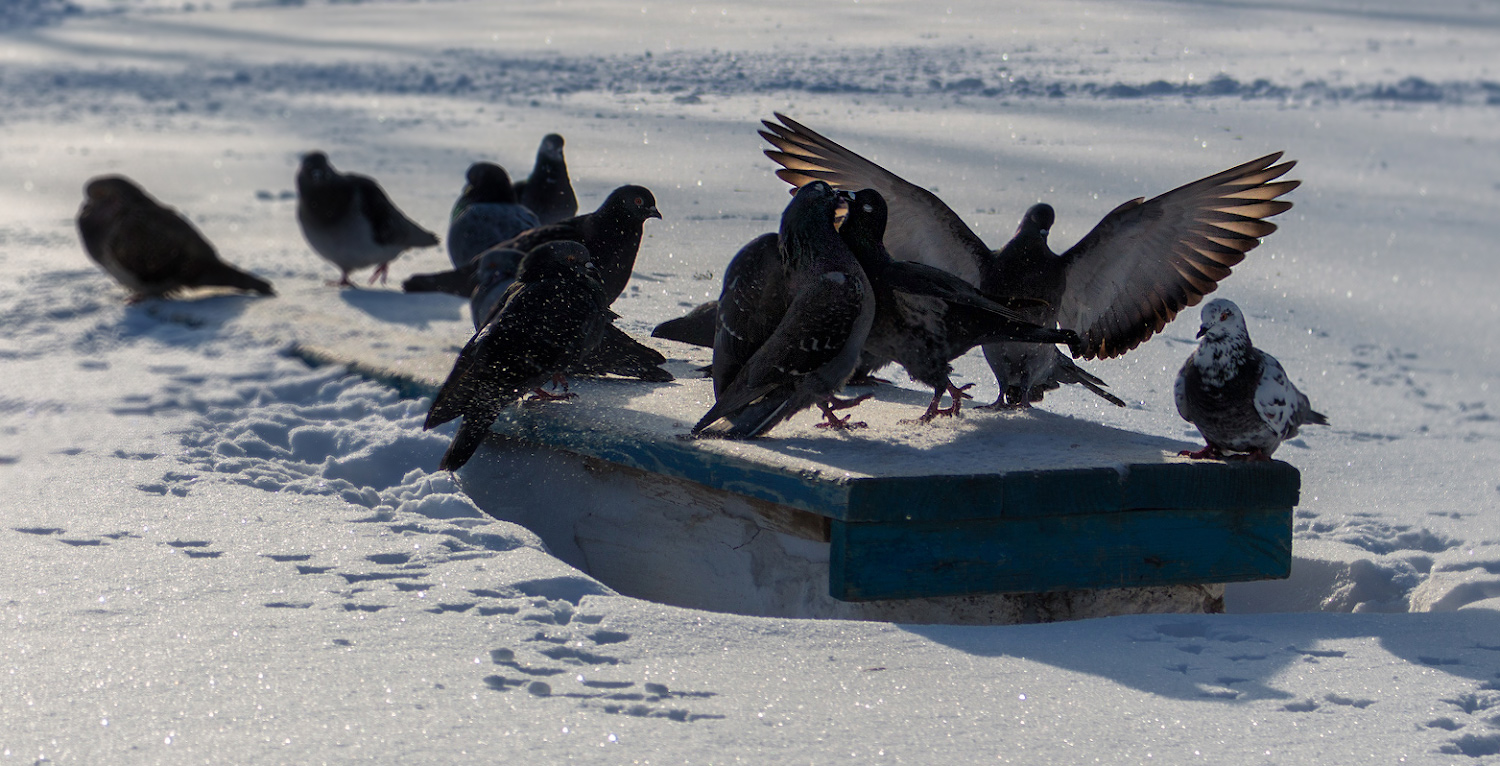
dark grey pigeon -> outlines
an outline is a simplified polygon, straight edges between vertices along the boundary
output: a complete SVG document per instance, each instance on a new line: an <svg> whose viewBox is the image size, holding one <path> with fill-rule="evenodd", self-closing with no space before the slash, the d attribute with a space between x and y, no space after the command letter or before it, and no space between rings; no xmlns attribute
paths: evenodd
<svg viewBox="0 0 1500 766"><path fill-rule="evenodd" d="M1297 435L1302 424L1329 425L1325 416L1312 409L1308 398L1291 383L1278 360L1252 345L1242 312L1233 302L1219 298L1202 307L1198 346L1179 370L1174 391L1177 408L1182 417L1196 426L1208 445L1200 451L1184 451L1179 454L1196 459L1222 458L1226 452L1243 453L1242 459L1267 461L1282 442Z"/></svg>
<svg viewBox="0 0 1500 766"><path fill-rule="evenodd" d="M744 365L774 334L794 298L785 256L781 250L779 233L768 233L759 236L741 248L724 271L721 297L715 304L718 310L710 371L716 397L736 378Z"/></svg>
<svg viewBox="0 0 1500 766"><path fill-rule="evenodd" d="M761 135L776 148L765 153L783 167L776 174L795 187L817 179L851 191L871 187L887 198L891 222L883 241L894 258L926 263L956 274L997 300L1020 298L1047 302L1030 321L1074 329L1084 341L1073 353L1080 358L1108 358L1124 354L1162 329L1181 309L1199 302L1276 226L1262 219L1287 211L1292 203L1276 198L1299 186L1299 181L1276 181L1296 163L1278 163L1278 152L1183 186L1150 200L1134 199L1113 210L1081 241L1059 257L1045 247L1046 228L1038 225L1051 211L1031 210L1016 239L1002 251L992 251L937 197L787 117L777 114L780 124L767 121ZM1004 346L986 354L995 369L1002 393L996 405L1024 407L1040 399L1041 392L1065 382L1077 382L1118 403L1099 388L1100 381L1067 361L1056 349Z"/></svg>
<svg viewBox="0 0 1500 766"><path fill-rule="evenodd" d="M587 351L579 361L567 370L567 374L601 376L611 374L654 382L665 382L673 379L672 374L661 367L666 361L665 356L629 336L624 330L611 324L605 328L598 343ZM478 283L469 303L476 331L493 320L511 294L509 289L515 279L524 256L520 251L506 248L493 248L479 255L476 276ZM619 317L610 312L611 321Z"/></svg>
<svg viewBox="0 0 1500 766"><path fill-rule="evenodd" d="M561 221L576 216L578 209L578 203L569 178L563 151L564 141L562 136L554 133L544 137L539 147L534 167L528 179L515 182L514 189L519 201L533 211L544 225Z"/></svg>
<svg viewBox="0 0 1500 766"><path fill-rule="evenodd" d="M314 151L303 157L296 179L298 195L297 217L305 237L315 252L339 268L342 276L336 285L354 287L348 276L352 271L373 266L370 282L385 281L390 262L407 249L436 246L439 242L437 237L414 222L399 210L375 181L362 175L341 173L332 167L323 151Z"/></svg>
<svg viewBox="0 0 1500 766"><path fill-rule="evenodd" d="M493 163L479 162L471 165L466 174L467 183L452 209L447 239L448 254L455 268L465 265L487 249L540 225L536 214L518 202L509 176L503 168Z"/></svg>
<svg viewBox="0 0 1500 766"><path fill-rule="evenodd" d="M720 345L715 346L716 403L692 429L694 435L740 438L758 437L799 411L817 404L827 421L818 425L844 429L857 426L833 412L858 402L835 398L853 371L876 312L870 283L833 226L837 198L827 183L809 183L799 190L782 217L778 244L788 301L774 284L769 291L761 289L758 300L765 315L777 318L774 329L725 384L721 382ZM726 272L724 292L720 299L721 315L741 302L743 285L735 280L735 269ZM722 321L719 337L735 333L735 322Z"/></svg>
<svg viewBox="0 0 1500 766"><path fill-rule="evenodd" d="M186 288L216 286L230 287L270 295L275 294L267 281L241 271L221 260L213 247L190 222L174 210L161 204L132 181L122 176L101 176L90 180L85 187L85 200L78 213L77 223L86 252L98 265L132 292L132 302L147 298L168 296Z"/></svg>
<svg viewBox="0 0 1500 766"><path fill-rule="evenodd" d="M542 245L527 254L500 310L462 349L452 370L434 400L423 427L427 430L462 416L463 422L438 468L455 471L468 461L488 434L500 411L531 389L542 399L571 398L571 393L559 396L541 391L541 385L558 381L598 341L611 320L602 285L584 247L576 242L555 242Z"/></svg>
<svg viewBox="0 0 1500 766"><path fill-rule="evenodd" d="M952 383L950 362L982 343L995 340L1022 341L1039 348L1053 349L1052 343L1079 343L1077 334L1023 321L1016 312L982 295L977 289L951 273L921 263L894 260L881 242L887 225L887 207L880 193L867 189L852 194L840 234L861 265L874 288L876 314L862 353L861 366L873 372L893 361L902 365L913 379L932 388L935 396L918 422L927 422L938 416L958 416L969 384L960 388ZM947 409L938 407L945 392L952 403Z"/></svg>
<svg viewBox="0 0 1500 766"><path fill-rule="evenodd" d="M643 234L643 224L648 218L662 218L652 193L642 186L628 185L615 189L594 212L532 229L496 246L528 251L547 242L566 240L582 243L588 250L604 281L606 294L611 304L624 289L631 275ZM466 298L473 294L475 266L472 262L452 271L415 275L403 282L403 289L409 292L444 292Z"/></svg>

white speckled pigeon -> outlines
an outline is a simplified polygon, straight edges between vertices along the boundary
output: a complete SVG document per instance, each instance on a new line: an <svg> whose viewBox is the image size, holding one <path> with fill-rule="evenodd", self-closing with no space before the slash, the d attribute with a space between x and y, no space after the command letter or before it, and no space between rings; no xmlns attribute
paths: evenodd
<svg viewBox="0 0 1500 766"><path fill-rule="evenodd" d="M1200 343L1179 371L1174 390L1177 408L1182 417L1196 426L1208 444L1202 451L1180 453L1196 459L1221 458L1225 452L1245 453L1246 460L1268 460L1282 442L1297 435L1301 424L1328 425L1326 417L1312 409L1308 398L1291 383L1278 360L1252 345L1241 309L1229 300L1217 299L1204 306L1201 314Z"/></svg>

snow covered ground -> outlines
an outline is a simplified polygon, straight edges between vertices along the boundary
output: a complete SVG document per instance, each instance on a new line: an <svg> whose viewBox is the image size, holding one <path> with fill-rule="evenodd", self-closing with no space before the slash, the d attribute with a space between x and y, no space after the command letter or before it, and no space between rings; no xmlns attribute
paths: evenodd
<svg viewBox="0 0 1500 766"><path fill-rule="evenodd" d="M1472 2L1083 0L1001 7L979 2L692 3L214 2L19 0L0 8L0 550L0 763L481 763L516 757L603 762L1468 763L1500 760L1500 401L1495 209L1500 205L1500 7ZM650 186L667 219L649 222L635 281L617 308L637 333L717 292L722 265L740 244L773 226L787 197L754 129L779 109L937 192L995 246L1033 201L1058 207L1053 245L1065 248L1119 201L1159 192L1276 149L1299 161L1294 208L1219 292L1246 308L1256 343L1276 354L1334 426L1308 429L1278 454L1304 473L1292 580L1230 587L1229 615L1130 617L1062 624L983 628L770 619L685 610L622 597L550 555L531 532L484 516L435 465L450 432L421 432L426 402L286 355L290 342L331 328L456 347L467 337L467 309L454 298L325 288L335 270L309 252L293 221L292 178L299 153L321 147L339 168L375 175L414 218L439 230L471 160L490 159L524 174L543 133L562 132L583 208L624 182ZM190 216L228 259L273 281L278 298L217 295L135 305L83 256L72 223L85 178L123 172ZM1188 442L1198 438L1174 413L1169 388L1198 324L1194 310L1126 359L1088 365L1133 406L1100 408L1086 391L1050 395L1046 411ZM447 257L435 248L396 261L395 276L441 268ZM959 364L982 401L996 392L977 353ZM999 429L1012 416L971 413Z"/></svg>

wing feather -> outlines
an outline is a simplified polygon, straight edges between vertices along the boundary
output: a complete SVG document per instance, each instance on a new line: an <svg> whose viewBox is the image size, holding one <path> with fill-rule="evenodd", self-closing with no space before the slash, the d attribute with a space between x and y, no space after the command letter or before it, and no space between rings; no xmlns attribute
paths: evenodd
<svg viewBox="0 0 1500 766"><path fill-rule="evenodd" d="M1084 338L1084 358L1107 358L1126 353L1162 329L1181 309L1198 303L1277 226L1261 219L1287 211L1293 203L1276 198L1298 187L1301 181L1275 181L1291 170L1296 161L1278 163L1279 151L1193 182L1149 200L1132 200L1116 208L1066 254L1068 274L1058 318L1059 326L1074 328Z"/></svg>
<svg viewBox="0 0 1500 766"><path fill-rule="evenodd" d="M777 122L763 121L764 128L759 134L776 149L766 151L766 156L784 167L776 175L796 188L813 180L823 180L836 188L852 191L874 189L884 197L889 209L884 243L894 259L924 263L954 273L975 286L980 282L980 267L989 257L990 251L955 212L929 191L911 183L786 116L776 112Z"/></svg>

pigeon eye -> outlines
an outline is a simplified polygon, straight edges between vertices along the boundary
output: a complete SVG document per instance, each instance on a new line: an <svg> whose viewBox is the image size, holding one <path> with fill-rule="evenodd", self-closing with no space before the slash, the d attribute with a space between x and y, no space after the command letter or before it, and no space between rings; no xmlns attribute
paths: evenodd
<svg viewBox="0 0 1500 766"><path fill-rule="evenodd" d="M1226 311L1222 313L1219 317L1220 321L1225 321L1229 319L1231 315L1231 312Z"/></svg>
<svg viewBox="0 0 1500 766"><path fill-rule="evenodd" d="M873 205L866 204L862 208L864 212L869 213L873 213Z"/></svg>
<svg viewBox="0 0 1500 766"><path fill-rule="evenodd" d="M641 206L645 203L642 197L636 197L633 203L637 206Z"/></svg>

